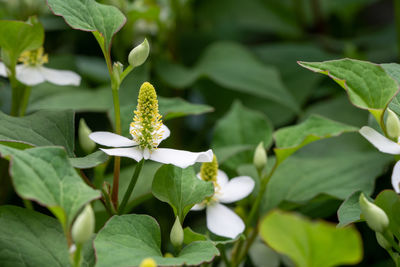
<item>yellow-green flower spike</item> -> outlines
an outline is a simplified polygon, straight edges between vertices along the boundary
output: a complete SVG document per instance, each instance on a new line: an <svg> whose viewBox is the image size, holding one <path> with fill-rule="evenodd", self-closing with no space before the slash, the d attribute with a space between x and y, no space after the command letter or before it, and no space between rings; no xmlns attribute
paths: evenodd
<svg viewBox="0 0 400 267"><path fill-rule="evenodd" d="M218 162L216 157L214 154L212 162L208 162L204 163L201 165L200 174L201 179L205 181L210 181L214 182L215 185L217 180L218 166Z"/></svg>
<svg viewBox="0 0 400 267"><path fill-rule="evenodd" d="M130 126L131 126L130 132L135 140L138 144L141 149L147 149L151 151L152 149L157 148L163 133L162 134L161 128L163 124L161 118L162 116L159 114L157 97L155 89L148 81L142 84L139 92L137 108L134 112L135 114L133 121Z"/></svg>
<svg viewBox="0 0 400 267"><path fill-rule="evenodd" d="M146 258L140 263L139 267L157 267L157 265L155 261L153 260L155 259L150 258Z"/></svg>
<svg viewBox="0 0 400 267"><path fill-rule="evenodd" d="M40 66L48 62L48 55L44 53L44 51L43 47L41 47L35 50L27 51L26 51L21 54L18 60L18 61L23 63L24 65L33 66Z"/></svg>

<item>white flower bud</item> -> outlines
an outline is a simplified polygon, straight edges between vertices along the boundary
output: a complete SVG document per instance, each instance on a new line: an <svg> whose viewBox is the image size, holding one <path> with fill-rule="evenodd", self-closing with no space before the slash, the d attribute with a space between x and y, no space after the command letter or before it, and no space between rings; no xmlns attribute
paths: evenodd
<svg viewBox="0 0 400 267"><path fill-rule="evenodd" d="M132 49L130 53L129 52L128 60L129 64L133 67L137 67L143 64L146 60L149 54L150 48L147 39L145 39L141 44Z"/></svg>
<svg viewBox="0 0 400 267"><path fill-rule="evenodd" d="M174 247L179 247L182 245L184 237L184 233L178 216L177 216L173 226L170 233L170 240Z"/></svg>
<svg viewBox="0 0 400 267"><path fill-rule="evenodd" d="M121 82L121 75L123 72L123 67L122 63L118 62L115 62L113 65L113 71L112 73L114 78L119 85Z"/></svg>
<svg viewBox="0 0 400 267"><path fill-rule="evenodd" d="M253 163L255 166L259 171L263 170L267 163L267 155L264 147L264 143L262 142L260 142L256 148L255 151L253 159Z"/></svg>
<svg viewBox="0 0 400 267"><path fill-rule="evenodd" d="M373 203L369 202L366 198L362 192L360 195L359 202L361 210L362 213L369 227L376 232L382 233L386 230L389 225L389 220L385 212L379 207Z"/></svg>
<svg viewBox="0 0 400 267"><path fill-rule="evenodd" d="M72 231L71 232L72 238L75 243L82 244L89 240L91 240L90 239L94 232L95 224L95 217L94 212L90 204L87 204L83 210L78 216L75 221L72 227Z"/></svg>
<svg viewBox="0 0 400 267"><path fill-rule="evenodd" d="M92 132L88 126L87 125L84 119L83 118L80 120L78 133L79 141L80 145L84 152L88 154L92 152L95 148L96 147L96 143L92 140L89 137L89 136Z"/></svg>
<svg viewBox="0 0 400 267"><path fill-rule="evenodd" d="M386 123L387 132L390 138L394 139L397 143L399 136L400 138L400 121L398 117L393 111L388 108L387 110L388 112Z"/></svg>

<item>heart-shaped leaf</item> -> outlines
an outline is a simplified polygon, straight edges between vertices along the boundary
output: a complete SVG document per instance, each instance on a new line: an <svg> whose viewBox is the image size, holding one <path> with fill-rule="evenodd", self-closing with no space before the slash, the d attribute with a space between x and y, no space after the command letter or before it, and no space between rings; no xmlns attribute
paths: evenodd
<svg viewBox="0 0 400 267"><path fill-rule="evenodd" d="M389 103L399 90L399 86L395 81L385 70L381 65L374 64L369 62L350 59L342 59L340 60L336 60L320 62L299 62L300 65L312 71L328 75L331 78L347 91L350 101L357 107L368 110L372 113L378 122L380 122L384 112Z"/></svg>
<svg viewBox="0 0 400 267"><path fill-rule="evenodd" d="M388 217L390 222L389 227L392 232L393 233L397 236L399 236L400 234L400 220L398 216L400 209L400 197L397 193L392 190L384 190L377 196L374 202L375 204L384 210Z"/></svg>
<svg viewBox="0 0 400 267"><path fill-rule="evenodd" d="M334 225L323 221L312 222L305 217L291 213L287 213L276 210L268 214L261 222L260 230L261 236L268 245L275 250L288 256L300 267L328 267L346 264L357 264L362 258L362 241L360 235L354 227L338 228Z"/></svg>
<svg viewBox="0 0 400 267"><path fill-rule="evenodd" d="M308 119L298 125L282 128L275 132L274 136L276 144L276 148L274 150L279 164L292 154L302 147L310 143L318 140L337 136L345 132L353 132L358 130L357 128L316 115L311 115Z"/></svg>
<svg viewBox="0 0 400 267"><path fill-rule="evenodd" d="M112 39L115 33L119 31L127 20L120 10L113 6L98 3L94 0L70 0L66 1L62 0L46 0L49 6L55 15L62 16L68 25L75 29L94 32L99 32L105 43L105 50L108 51L111 46Z"/></svg>
<svg viewBox="0 0 400 267"><path fill-rule="evenodd" d="M0 20L0 47L2 50L3 61L9 66L16 64L18 58L21 53L26 50L31 50L36 49L42 46L44 39L44 30L42 25L38 22L36 18L32 18L29 22L6 20Z"/></svg>
<svg viewBox="0 0 400 267"><path fill-rule="evenodd" d="M161 61L157 63L156 68L157 72L166 83L176 88L183 88L188 87L201 77L205 76L227 89L237 91L270 100L285 106L293 111L299 111L299 106L293 97L283 84L278 72L274 67L263 64L259 61L244 47L235 43L223 42L215 43L208 47L195 67L191 69L165 61Z"/></svg>
<svg viewBox="0 0 400 267"><path fill-rule="evenodd" d="M198 265L204 262L210 262L215 256L219 255L218 249L209 241L200 241L194 242L183 248L176 257L163 257L160 250L161 242L161 235L158 223L150 216L144 215L128 214L130 215L113 216L107 223L103 229L99 231L94 242L97 258L97 267L114 266L138 266L144 258L151 258L156 261L157 266L167 266Z"/></svg>
<svg viewBox="0 0 400 267"><path fill-rule="evenodd" d="M197 178L192 167L182 169L172 165L163 165L155 174L152 186L152 192L155 197L164 202L167 202L173 209L176 217L178 215L182 223L187 214L193 206L194 204L199 203L207 197L213 196L214 188L212 182L206 182Z"/></svg>
<svg viewBox="0 0 400 267"><path fill-rule="evenodd" d="M1 156L10 159L12 181L16 191L22 198L34 200L50 209L60 221L64 228L67 229L78 212L85 204L95 199L100 197L100 192L93 189L84 183L70 163L64 149L57 147L41 147L22 150L14 149L6 146L0 145L0 150Z"/></svg>
<svg viewBox="0 0 400 267"><path fill-rule="evenodd" d="M64 147L70 157L74 156L74 111L53 111L43 110L24 117L13 117L0 112L0 141L12 141L24 143L35 146L50 146L55 145Z"/></svg>
<svg viewBox="0 0 400 267"><path fill-rule="evenodd" d="M46 215L33 211L14 206L2 206L0 209L0 259L2 266L13 266L17 267L36 266L50 267L59 266L70 266L67 242L59 222L55 219Z"/></svg>

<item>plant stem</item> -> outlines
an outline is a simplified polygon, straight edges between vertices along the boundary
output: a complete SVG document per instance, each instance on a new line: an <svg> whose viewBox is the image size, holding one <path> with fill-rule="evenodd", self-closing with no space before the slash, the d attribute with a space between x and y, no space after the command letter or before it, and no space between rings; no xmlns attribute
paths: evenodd
<svg viewBox="0 0 400 267"><path fill-rule="evenodd" d="M225 246L223 245L221 246L220 246L219 250L221 254L221 257L223 261L224 262L226 267L231 267L231 263L230 263L228 258L227 257L225 250Z"/></svg>
<svg viewBox="0 0 400 267"><path fill-rule="evenodd" d="M34 210L33 207L32 203L31 201L27 199L23 199L24 206L28 209L30 210Z"/></svg>
<svg viewBox="0 0 400 267"><path fill-rule="evenodd" d="M76 246L76 251L74 253L74 262L73 266L76 267L80 267L81 265L82 248L82 244L77 243Z"/></svg>
<svg viewBox="0 0 400 267"><path fill-rule="evenodd" d="M400 0L394 0L394 5L395 19L397 35L397 45L399 61L400 59Z"/></svg>
<svg viewBox="0 0 400 267"><path fill-rule="evenodd" d="M9 79L12 90L12 94L11 113L10 111L11 116L17 116L19 115L20 103L20 90L18 82L15 75L15 70L10 72L12 73L9 75Z"/></svg>
<svg viewBox="0 0 400 267"><path fill-rule="evenodd" d="M261 182L260 188L257 196L255 202L252 207L246 221L246 231L252 226L253 222L258 215L260 205L265 192L269 181L274 173L279 164L277 159L273 167L267 176L262 177ZM243 245L243 241L239 239L238 243L236 243L232 253L232 266L234 267L239 265L243 257L240 255L244 254L241 251ZM257 233L257 229L254 229L249 239L248 232L247 232L246 236L247 241L245 249L246 253L250 248L255 239Z"/></svg>
<svg viewBox="0 0 400 267"><path fill-rule="evenodd" d="M141 159L136 166L134 173L132 177L129 185L124 195L123 199L119 208L119 212L118 213L119 215L123 214L125 207L137 182L139 176L141 171L144 164L144 159Z"/></svg>
<svg viewBox="0 0 400 267"><path fill-rule="evenodd" d="M21 117L24 116L29 102L30 92L31 94L31 88L30 86L26 86L23 90L22 98L20 104L19 116Z"/></svg>

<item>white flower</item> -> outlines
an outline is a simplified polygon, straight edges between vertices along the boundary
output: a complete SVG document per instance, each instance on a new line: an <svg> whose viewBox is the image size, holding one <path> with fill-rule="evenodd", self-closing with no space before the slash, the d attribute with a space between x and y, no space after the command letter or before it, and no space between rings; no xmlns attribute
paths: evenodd
<svg viewBox="0 0 400 267"><path fill-rule="evenodd" d="M128 157L138 161L144 159L148 159L166 164L172 164L181 168L185 168L197 162L211 162L213 158L213 153L211 149L205 152L199 152L197 153L179 150L164 148L157 148L161 141L169 137L170 133L169 129L162 123L161 118L158 112L158 102L154 87L150 83L146 82L140 88L138 100L138 104L134 119L130 126L130 133L133 138L132 140L122 136L109 132L95 132L89 135L92 140L98 144L118 148L108 149L100 149L107 154L114 156Z"/></svg>
<svg viewBox="0 0 400 267"><path fill-rule="evenodd" d="M22 54L19 60L23 62L23 64L18 64L16 67L16 78L22 83L27 85L32 86L42 83L46 81L59 85L73 85L77 86L80 84L81 78L79 75L74 72L65 70L60 70L48 68L43 66L44 63L47 63L47 55L43 53L43 48L39 48L38 50L31 51L27 51ZM0 76L8 77L8 73L6 67L4 63L0 62Z"/></svg>
<svg viewBox="0 0 400 267"><path fill-rule="evenodd" d="M207 223L207 227L212 233L229 238L234 238L245 230L245 225L241 218L233 211L221 203L232 203L247 197L253 190L255 184L253 178L246 176L240 176L229 180L225 172L218 170L217 174L217 178L214 183L215 193L211 198L193 206L191 210L201 210L206 208ZM199 173L198 176L200 178Z"/></svg>
<svg viewBox="0 0 400 267"><path fill-rule="evenodd" d="M372 144L380 151L384 153L395 155L400 155L400 137L397 143L384 136L372 128L367 126L363 126L359 131L361 135L365 138ZM394 189L397 193L400 193L400 160L395 165L393 170L391 179L392 185Z"/></svg>

